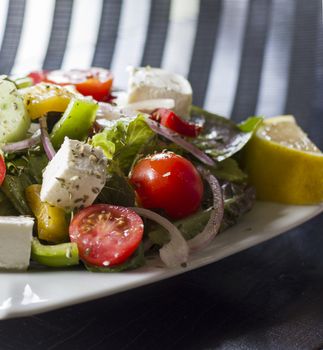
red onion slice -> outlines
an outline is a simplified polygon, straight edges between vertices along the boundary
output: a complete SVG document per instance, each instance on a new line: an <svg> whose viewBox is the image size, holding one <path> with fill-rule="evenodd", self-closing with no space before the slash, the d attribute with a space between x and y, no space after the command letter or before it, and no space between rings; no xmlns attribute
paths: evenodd
<svg viewBox="0 0 323 350"><path fill-rule="evenodd" d="M203 163L210 166L214 166L215 164L214 160L212 159L208 156L202 151L192 144L187 141L178 134L167 128L157 122L154 121L148 117L146 117L146 121L147 123L154 132L161 135L182 147L184 149L189 152Z"/></svg>
<svg viewBox="0 0 323 350"><path fill-rule="evenodd" d="M203 231L187 242L189 247L191 251L195 251L200 249L206 246L210 242L211 242L219 231L223 217L224 213L224 205L222 193L220 185L217 179L210 172L206 170L199 166L198 169L202 175L204 179L208 182L211 188L213 196L213 208L211 212L209 221L204 228Z"/></svg>
<svg viewBox="0 0 323 350"><path fill-rule="evenodd" d="M28 149L40 142L41 137L41 133L40 130L38 130L29 138L16 142L4 145L2 148L3 152L8 153L12 153L23 150Z"/></svg>
<svg viewBox="0 0 323 350"><path fill-rule="evenodd" d="M143 208L133 207L132 210L138 214L156 222L165 228L169 232L171 240L166 244L159 250L161 260L169 267L177 267L187 263L189 252L189 248L186 241L183 237L179 230L170 221L156 213L152 211Z"/></svg>
<svg viewBox="0 0 323 350"><path fill-rule="evenodd" d="M39 119L41 134L41 139L44 149L45 152L49 160L50 160L55 156L56 152L54 149L49 137L48 133L47 124L47 120L45 116Z"/></svg>

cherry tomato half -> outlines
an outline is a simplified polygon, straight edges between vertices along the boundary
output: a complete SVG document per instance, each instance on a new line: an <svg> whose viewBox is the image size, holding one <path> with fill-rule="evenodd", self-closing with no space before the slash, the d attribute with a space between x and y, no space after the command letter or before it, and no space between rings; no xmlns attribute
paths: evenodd
<svg viewBox="0 0 323 350"><path fill-rule="evenodd" d="M97 266L114 266L122 263L134 253L142 240L143 234L143 221L135 212L127 208L105 204L95 204L79 211L74 217L69 228L69 233L71 241L77 243L81 259L89 264Z"/></svg>
<svg viewBox="0 0 323 350"><path fill-rule="evenodd" d="M73 69L68 71L60 70L55 70L47 73L46 81L54 83L60 85L74 85L79 92L85 96L92 96L95 100L100 101L105 101L109 100L109 98L113 80L113 77L110 71L103 68L98 68L94 67L89 69Z"/></svg>
<svg viewBox="0 0 323 350"><path fill-rule="evenodd" d="M66 71L62 70L46 71L47 70L33 71L27 75L32 79L34 84L37 84L41 82L48 82L63 86L66 85L74 85L79 93L85 96L92 96L95 100L108 102L112 99L110 94L113 81L113 77L110 71L102 68L94 68L93 68L81 70L82 69L75 69Z"/></svg>
<svg viewBox="0 0 323 350"><path fill-rule="evenodd" d="M151 116L155 121L160 122L164 126L184 136L194 137L198 136L202 129L202 127L196 124L187 122L178 116L172 111L168 109L164 108L160 108L153 112Z"/></svg>
<svg viewBox="0 0 323 350"><path fill-rule="evenodd" d="M0 158L0 186L3 182L6 174L6 167L4 159L1 155Z"/></svg>
<svg viewBox="0 0 323 350"><path fill-rule="evenodd" d="M134 187L137 195L138 201L143 207L154 209L163 209L171 218L178 219L194 213L200 206L203 194L203 183L198 172L192 163L183 157L170 152L164 152L152 155L142 159L135 165L130 175L130 182Z"/></svg>

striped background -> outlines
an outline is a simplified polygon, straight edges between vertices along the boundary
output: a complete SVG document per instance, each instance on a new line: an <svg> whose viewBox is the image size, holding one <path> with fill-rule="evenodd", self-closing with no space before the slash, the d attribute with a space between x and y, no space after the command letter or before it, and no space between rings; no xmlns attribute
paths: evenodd
<svg viewBox="0 0 323 350"><path fill-rule="evenodd" d="M81 68L93 65L110 68L114 72L116 85L122 88L126 87L127 75L124 68L129 64L159 66L187 76L192 84L194 93L194 103L238 121L256 113L270 116L283 113L293 113L305 129L310 130L310 135L319 146L323 147L323 44L322 4L319 0L123 0L0 0L0 72L21 75L33 69Z"/></svg>

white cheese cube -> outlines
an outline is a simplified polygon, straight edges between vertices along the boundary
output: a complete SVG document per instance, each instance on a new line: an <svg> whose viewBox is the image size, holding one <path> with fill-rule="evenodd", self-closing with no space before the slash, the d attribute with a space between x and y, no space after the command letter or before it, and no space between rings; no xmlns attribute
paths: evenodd
<svg viewBox="0 0 323 350"><path fill-rule="evenodd" d="M100 148L93 147L85 143L65 137L64 143L47 166L43 174L43 181L40 195L41 201L46 202L52 205L64 208L68 210L81 207L86 207L92 204L97 196L104 186L107 174L107 160Z"/></svg>
<svg viewBox="0 0 323 350"><path fill-rule="evenodd" d="M182 117L188 114L190 106L192 103L192 89L190 84L183 76L167 72L164 70L158 68L144 67L132 68L129 70L130 74L128 85L128 103L132 103L145 100L156 99L173 99L175 102L174 112Z"/></svg>
<svg viewBox="0 0 323 350"><path fill-rule="evenodd" d="M17 216L0 216L0 269L20 270L24 270L28 268L30 259L31 249L32 234L34 219L30 217Z"/></svg>

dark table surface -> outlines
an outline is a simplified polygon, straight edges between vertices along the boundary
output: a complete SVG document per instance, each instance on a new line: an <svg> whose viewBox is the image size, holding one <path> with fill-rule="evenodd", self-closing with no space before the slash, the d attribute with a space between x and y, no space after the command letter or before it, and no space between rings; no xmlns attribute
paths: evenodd
<svg viewBox="0 0 323 350"><path fill-rule="evenodd" d="M105 298L31 317L0 321L0 349L119 349L294 349L323 349L323 216L322 214L307 223L276 238L210 265L164 281Z"/></svg>

